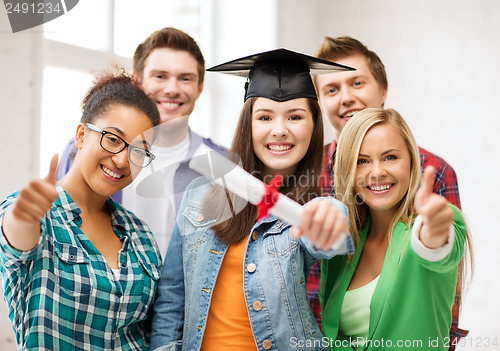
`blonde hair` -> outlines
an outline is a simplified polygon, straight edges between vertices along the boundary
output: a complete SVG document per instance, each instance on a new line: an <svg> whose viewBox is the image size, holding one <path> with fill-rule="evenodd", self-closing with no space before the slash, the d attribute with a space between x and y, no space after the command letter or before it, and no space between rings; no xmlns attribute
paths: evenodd
<svg viewBox="0 0 500 351"><path fill-rule="evenodd" d="M408 149L411 161L409 187L407 192L400 202L398 210L390 225L389 232L389 239L398 221L402 221L410 226L417 215L414 206L414 199L421 182L421 171L419 150L414 137L409 127L399 113L392 109L368 108L355 114L349 121L344 128L339 139L336 155L334 180L336 197L348 206L351 233L355 242L359 243L359 233L366 220L368 213L368 206L357 197L354 189L359 152L366 133L375 125L388 124L399 130Z"/></svg>

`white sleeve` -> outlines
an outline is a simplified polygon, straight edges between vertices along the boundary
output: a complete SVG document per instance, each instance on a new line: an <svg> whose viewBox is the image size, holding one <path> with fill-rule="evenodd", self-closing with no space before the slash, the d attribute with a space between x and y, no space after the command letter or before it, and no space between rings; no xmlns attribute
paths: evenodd
<svg viewBox="0 0 500 351"><path fill-rule="evenodd" d="M412 247L416 254L420 256L423 259L432 262L440 261L441 260L448 256L448 254L452 251L455 234L454 227L453 223L450 226L448 240L446 244L440 247L433 249L427 247L420 241L419 237L419 233L423 223L422 215L418 215L413 225L411 236L411 241Z"/></svg>

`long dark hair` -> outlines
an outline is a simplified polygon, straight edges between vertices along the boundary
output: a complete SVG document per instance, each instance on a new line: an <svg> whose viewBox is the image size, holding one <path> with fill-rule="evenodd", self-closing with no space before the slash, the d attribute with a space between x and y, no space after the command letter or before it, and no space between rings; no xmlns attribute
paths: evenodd
<svg viewBox="0 0 500 351"><path fill-rule="evenodd" d="M206 195L203 205L203 212L206 218L230 218L212 227L217 237L227 245L237 244L248 235L257 217L257 208L249 203L245 204L243 200L229 193L219 186L214 186ZM284 179L279 191L302 205L320 195L319 177L321 170L323 150L323 124L319 105L316 99L307 99L309 108L313 117L314 127L308 150L297 166L294 174ZM234 154L239 155L242 167L248 172L260 179L269 182L269 180L262 178L263 165L253 151L252 138L252 116L253 108L256 98L249 98L245 103L240 115L230 150Z"/></svg>

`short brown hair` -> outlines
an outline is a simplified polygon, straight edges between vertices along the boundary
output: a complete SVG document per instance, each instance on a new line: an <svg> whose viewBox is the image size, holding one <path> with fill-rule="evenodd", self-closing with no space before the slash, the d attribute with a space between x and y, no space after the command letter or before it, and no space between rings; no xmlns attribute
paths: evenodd
<svg viewBox="0 0 500 351"><path fill-rule="evenodd" d="M198 85L202 84L204 80L205 66L204 58L198 45L194 39L186 33L173 27L166 27L153 33L136 48L133 58L133 69L139 76L142 79L146 59L148 58L152 51L158 48L169 48L174 50L185 51L191 54L196 60L198 64Z"/></svg>
<svg viewBox="0 0 500 351"><path fill-rule="evenodd" d="M369 49L359 41L349 36L343 36L335 38L325 36L319 46L315 54L316 57L331 61L335 61L350 56L358 54L365 56L368 62L370 70L379 85L383 89L388 89L388 83L385 67L377 54Z"/></svg>

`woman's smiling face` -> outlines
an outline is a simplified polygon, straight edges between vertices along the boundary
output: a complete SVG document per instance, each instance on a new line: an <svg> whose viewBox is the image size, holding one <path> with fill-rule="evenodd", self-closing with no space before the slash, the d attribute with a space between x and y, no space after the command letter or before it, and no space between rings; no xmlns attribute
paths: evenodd
<svg viewBox="0 0 500 351"><path fill-rule="evenodd" d="M252 118L252 142L254 153L264 165L263 175L273 175L278 173L284 176L293 174L297 165L308 151L309 146L314 127L313 117L306 98L301 98L280 102L261 97L256 99L253 107Z"/></svg>
<svg viewBox="0 0 500 351"><path fill-rule="evenodd" d="M78 148L82 178L94 192L101 195L108 196L122 189L133 181L131 167L139 167L129 163L129 148L125 148L121 152L114 154L105 150L100 146L101 134L87 128L84 124L80 124L78 128L75 143ZM153 127L151 120L146 115L135 108L122 105L115 105L108 108L101 116L94 119L92 124L101 129L113 133L132 145L144 148L151 144L151 140L145 140L144 133Z"/></svg>
<svg viewBox="0 0 500 351"><path fill-rule="evenodd" d="M354 191L368 206L371 212L382 212L395 213L397 210L397 205L402 199L408 190L410 178L411 160L407 146L400 132L391 125L387 123L383 123L372 127L366 134L359 150Z"/></svg>

